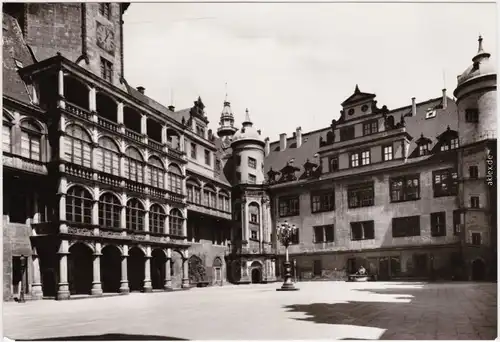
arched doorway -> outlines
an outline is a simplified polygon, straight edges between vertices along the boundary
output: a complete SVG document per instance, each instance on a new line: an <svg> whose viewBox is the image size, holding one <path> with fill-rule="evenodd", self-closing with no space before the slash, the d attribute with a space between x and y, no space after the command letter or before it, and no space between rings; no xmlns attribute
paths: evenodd
<svg viewBox="0 0 500 342"><path fill-rule="evenodd" d="M222 276L222 260L218 257L217 256L214 260L213 264L214 280L215 284L220 284L221 286L223 281Z"/></svg>
<svg viewBox="0 0 500 342"><path fill-rule="evenodd" d="M262 264L256 261L254 261L251 265L251 279L252 283L261 283L262 281Z"/></svg>
<svg viewBox="0 0 500 342"><path fill-rule="evenodd" d="M145 272L145 254L139 247L134 247L129 250L129 256L127 262L127 272L129 283L130 292L137 291L142 291L144 282Z"/></svg>
<svg viewBox="0 0 500 342"><path fill-rule="evenodd" d="M201 259L197 256L194 255L189 258L188 264L189 262L189 280L191 284L195 284L199 282L206 281L206 273L205 268Z"/></svg>
<svg viewBox="0 0 500 342"><path fill-rule="evenodd" d="M69 289L71 294L91 294L92 283L93 279L93 253L92 249L83 243L76 243L69 248L68 269Z"/></svg>
<svg viewBox="0 0 500 342"><path fill-rule="evenodd" d="M101 279L103 292L111 293L115 293L119 292L121 277L121 253L118 247L112 245L108 245L101 250L102 254L100 262L101 274Z"/></svg>
<svg viewBox="0 0 500 342"><path fill-rule="evenodd" d="M477 259L472 262L472 280L477 281L481 281L485 279L485 264L483 260L481 259Z"/></svg>
<svg viewBox="0 0 500 342"><path fill-rule="evenodd" d="M165 266L167 259L165 254L162 250L158 249L154 249L152 252L151 265L151 275L152 285L153 289L163 289L165 277Z"/></svg>

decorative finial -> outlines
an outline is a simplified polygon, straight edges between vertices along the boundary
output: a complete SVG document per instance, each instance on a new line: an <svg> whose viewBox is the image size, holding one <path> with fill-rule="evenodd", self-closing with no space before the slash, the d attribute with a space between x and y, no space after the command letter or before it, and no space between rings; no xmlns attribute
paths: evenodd
<svg viewBox="0 0 500 342"><path fill-rule="evenodd" d="M355 93L360 93L360 90L358 84L356 84L355 91Z"/></svg>
<svg viewBox="0 0 500 342"><path fill-rule="evenodd" d="M482 45L483 39L481 35L479 35L478 42L478 51L476 55L472 60L475 64L479 63L483 58L489 58L490 56L490 54L484 51L483 44Z"/></svg>
<svg viewBox="0 0 500 342"><path fill-rule="evenodd" d="M227 86L227 82L225 82L225 98L224 102L227 103L228 101L228 95Z"/></svg>
<svg viewBox="0 0 500 342"><path fill-rule="evenodd" d="M483 39L481 35L479 35L478 42L478 54L484 52L482 44Z"/></svg>
<svg viewBox="0 0 500 342"><path fill-rule="evenodd" d="M245 122L251 123L249 122L251 122L249 114L249 111L247 107L245 113Z"/></svg>

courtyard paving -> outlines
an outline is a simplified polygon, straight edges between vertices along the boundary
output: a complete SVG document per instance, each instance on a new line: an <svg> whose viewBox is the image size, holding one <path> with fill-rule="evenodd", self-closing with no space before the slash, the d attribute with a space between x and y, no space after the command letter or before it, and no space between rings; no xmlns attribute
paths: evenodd
<svg viewBox="0 0 500 342"><path fill-rule="evenodd" d="M301 291L289 292L277 292L278 283L270 284L198 288L180 292L134 293L129 295L57 302L48 300L28 302L23 304L12 302L3 305L3 336L17 340L94 340L111 339L115 340L162 339L210 340L353 339L495 339L497 335L497 295L496 284L484 283L386 283L304 282L297 284Z"/></svg>

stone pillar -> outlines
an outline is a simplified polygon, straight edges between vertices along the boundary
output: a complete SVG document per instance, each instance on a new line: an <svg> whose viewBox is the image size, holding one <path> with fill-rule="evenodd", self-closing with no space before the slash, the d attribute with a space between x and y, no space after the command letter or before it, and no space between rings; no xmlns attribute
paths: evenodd
<svg viewBox="0 0 500 342"><path fill-rule="evenodd" d="M150 246L146 246L145 265L144 263L145 271L144 284L143 288L144 292L152 292L151 271L151 262L150 264L151 258L151 248Z"/></svg>
<svg viewBox="0 0 500 342"><path fill-rule="evenodd" d="M94 199L92 207L92 221L91 221L93 225L99 225L99 190L100 192L99 186L94 186L93 190L94 194Z"/></svg>
<svg viewBox="0 0 500 342"><path fill-rule="evenodd" d="M58 192L59 200L59 220L63 222L67 221L66 220L66 198L67 186L67 182L65 177L61 177L59 180ZM65 223L61 223L59 227L59 231L64 234L67 230L67 227Z"/></svg>
<svg viewBox="0 0 500 342"><path fill-rule="evenodd" d="M89 93L89 108L90 112L96 112L97 108L96 107L96 88L93 86L91 86Z"/></svg>
<svg viewBox="0 0 500 342"><path fill-rule="evenodd" d="M121 294L129 294L130 290L129 289L127 273L127 263L128 251L128 247L127 245L123 245L123 250L121 266L121 275L120 288L119 290Z"/></svg>
<svg viewBox="0 0 500 342"><path fill-rule="evenodd" d="M242 201L241 206L241 210L242 210L241 214L242 240L244 241L248 241L249 239L249 232L248 221L247 216L248 206L246 201Z"/></svg>
<svg viewBox="0 0 500 342"><path fill-rule="evenodd" d="M119 131L121 134L125 134L124 117L124 106L122 102L119 102L117 108L117 122L119 127Z"/></svg>
<svg viewBox="0 0 500 342"><path fill-rule="evenodd" d="M33 195L33 206L34 204L33 212L33 216L32 223L36 224L39 223L40 223L40 215L39 200L39 196L37 192L34 192Z"/></svg>
<svg viewBox="0 0 500 342"><path fill-rule="evenodd" d="M161 132L161 142L162 144L166 144L168 143L167 134L167 127L166 125L162 125Z"/></svg>
<svg viewBox="0 0 500 342"><path fill-rule="evenodd" d="M147 197L145 200L145 205L144 222L144 230L145 232L149 232L150 231L149 222L149 218L150 212L149 214L150 205L150 201Z"/></svg>
<svg viewBox="0 0 500 342"><path fill-rule="evenodd" d="M101 246L100 242L96 242L93 264L93 279L92 284L91 295L96 296L101 296L103 292L102 289L101 284L100 263L100 256L102 255L101 250Z"/></svg>
<svg viewBox="0 0 500 342"><path fill-rule="evenodd" d="M61 68L58 72L58 91L59 99L58 104L60 108L65 109L64 90L64 72Z"/></svg>
<svg viewBox="0 0 500 342"><path fill-rule="evenodd" d="M183 261L182 283L181 287L184 289L189 288L190 288L189 279L189 266L188 262L189 258L188 255L188 251L186 250L183 257L182 261Z"/></svg>
<svg viewBox="0 0 500 342"><path fill-rule="evenodd" d="M125 229L127 228L126 223L126 205L127 197L126 193L122 193L122 205L120 213L120 227L121 229Z"/></svg>
<svg viewBox="0 0 500 342"><path fill-rule="evenodd" d="M43 298L43 294L41 280L41 275L39 258L36 249L34 249L33 252L32 256L33 272L33 281L31 285L31 295L32 299L37 299L35 300L41 299Z"/></svg>
<svg viewBox="0 0 500 342"><path fill-rule="evenodd" d="M165 265L165 272L164 289L165 291L169 291L172 290L171 271L171 248L167 248L166 252L167 256L166 262Z"/></svg>
<svg viewBox="0 0 500 342"><path fill-rule="evenodd" d="M164 234L169 234L169 210L168 210L169 208L167 207L167 210L164 222Z"/></svg>
<svg viewBox="0 0 500 342"><path fill-rule="evenodd" d="M65 300L70 298L69 286L68 279L68 272L67 257L69 253L69 244L68 240L61 240L60 247L58 252L59 260L59 279L57 292L56 299L59 300Z"/></svg>

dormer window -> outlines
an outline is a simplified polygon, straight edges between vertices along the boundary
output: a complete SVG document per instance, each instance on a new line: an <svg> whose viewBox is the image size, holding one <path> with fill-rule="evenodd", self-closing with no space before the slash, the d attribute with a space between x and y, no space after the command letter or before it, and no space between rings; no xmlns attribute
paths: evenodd
<svg viewBox="0 0 500 342"><path fill-rule="evenodd" d="M429 148L428 144L424 144L419 146L419 156L421 156L428 155L429 153Z"/></svg>
<svg viewBox="0 0 500 342"><path fill-rule="evenodd" d="M197 135L198 135L202 137L206 136L205 135L205 131L204 127L197 125L196 126L196 131Z"/></svg>
<svg viewBox="0 0 500 342"><path fill-rule="evenodd" d="M459 146L458 138L453 138L448 142L444 142L442 146L441 147L441 151L446 151L458 148Z"/></svg>
<svg viewBox="0 0 500 342"><path fill-rule="evenodd" d="M436 116L436 109L432 108L428 108L426 114L425 119L429 119L437 117Z"/></svg>

